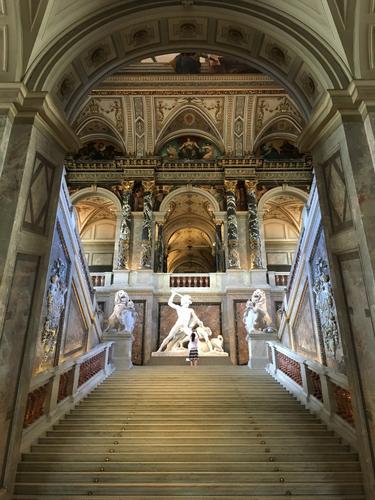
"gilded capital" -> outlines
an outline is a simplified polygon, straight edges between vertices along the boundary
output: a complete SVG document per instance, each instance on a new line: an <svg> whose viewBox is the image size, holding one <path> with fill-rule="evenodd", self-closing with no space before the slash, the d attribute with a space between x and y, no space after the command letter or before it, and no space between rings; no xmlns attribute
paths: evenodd
<svg viewBox="0 0 375 500"><path fill-rule="evenodd" d="M237 184L237 180L225 180L224 183L225 190L228 192L230 192L234 193L236 189Z"/></svg>
<svg viewBox="0 0 375 500"><path fill-rule="evenodd" d="M121 185L121 190L126 192L133 191L134 181L123 181Z"/></svg>
<svg viewBox="0 0 375 500"><path fill-rule="evenodd" d="M257 182L256 180L245 180L245 186L247 191L249 191L256 192Z"/></svg>
<svg viewBox="0 0 375 500"><path fill-rule="evenodd" d="M153 180L148 180L150 181L143 180L142 183L143 187L145 192L153 192L155 187L155 181Z"/></svg>

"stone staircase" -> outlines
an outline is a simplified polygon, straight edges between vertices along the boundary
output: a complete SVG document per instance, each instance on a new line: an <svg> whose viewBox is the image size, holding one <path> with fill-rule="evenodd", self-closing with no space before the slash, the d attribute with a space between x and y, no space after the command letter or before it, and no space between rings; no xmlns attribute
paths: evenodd
<svg viewBox="0 0 375 500"><path fill-rule="evenodd" d="M306 500L364 500L358 455L309 413L265 372L230 366L204 367L155 366L136 368L126 373L116 373L110 377L25 454L19 466L14 499L44 500L73 499L134 499L175 498L273 500L288 498Z"/></svg>

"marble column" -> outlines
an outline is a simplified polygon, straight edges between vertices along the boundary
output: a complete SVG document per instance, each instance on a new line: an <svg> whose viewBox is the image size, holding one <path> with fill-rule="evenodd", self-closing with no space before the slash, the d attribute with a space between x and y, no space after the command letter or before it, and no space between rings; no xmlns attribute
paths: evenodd
<svg viewBox="0 0 375 500"><path fill-rule="evenodd" d="M226 180L224 183L226 193L227 215L227 234L228 256L228 265L229 269L239 269L240 267L239 242L238 237L238 224L236 210L236 202L235 193L237 181L232 181Z"/></svg>
<svg viewBox="0 0 375 500"><path fill-rule="evenodd" d="M142 269L150 269L152 261L152 232L153 200L155 181L143 181L144 193L144 199L143 220L142 231L141 248L140 265Z"/></svg>
<svg viewBox="0 0 375 500"><path fill-rule="evenodd" d="M29 92L27 88L0 84L0 95L5 96L0 107L5 117L7 133L2 140L0 166L0 208L1 214L0 247L0 434L0 461L3 465L0 475L0 489L2 498L11 498L22 436L23 424L36 347L39 340L41 316L57 211L65 151L71 151L78 147L78 141L64 118L55 107L49 105L49 97L44 94ZM6 110L10 112L8 118Z"/></svg>
<svg viewBox="0 0 375 500"><path fill-rule="evenodd" d="M259 223L257 208L257 203L256 190L257 182L253 180L247 180L245 183L247 195L248 219L248 232L250 253L249 258L250 269L263 269L262 260L261 243Z"/></svg>
<svg viewBox="0 0 375 500"><path fill-rule="evenodd" d="M131 199L134 182L132 181L127 181L122 183L120 188L121 192L122 206L120 226L118 246L117 269L120 270L128 270L130 267L130 250L131 228Z"/></svg>

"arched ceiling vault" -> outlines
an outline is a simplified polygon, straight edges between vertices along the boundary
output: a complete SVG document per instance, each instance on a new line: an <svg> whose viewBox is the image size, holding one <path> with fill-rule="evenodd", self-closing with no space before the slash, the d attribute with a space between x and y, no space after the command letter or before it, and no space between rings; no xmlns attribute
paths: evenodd
<svg viewBox="0 0 375 500"><path fill-rule="evenodd" d="M306 115L324 90L328 88L345 88L351 79L349 64L343 48L342 40L332 19L329 0L290 0L283 2L272 0L240 0L233 2L222 0L162 0L128 0L74 0L56 1L50 0L25 71L25 82L29 89L51 91L69 118L81 103L88 91L106 76L124 64L152 54L172 51L201 50L240 57L272 76L287 88Z"/></svg>

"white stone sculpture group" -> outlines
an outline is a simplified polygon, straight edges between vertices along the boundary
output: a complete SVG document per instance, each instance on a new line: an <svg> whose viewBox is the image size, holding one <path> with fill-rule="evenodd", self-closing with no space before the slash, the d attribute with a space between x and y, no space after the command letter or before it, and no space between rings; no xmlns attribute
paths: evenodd
<svg viewBox="0 0 375 500"><path fill-rule="evenodd" d="M173 290L168 302L169 306L176 310L177 314L177 320L164 340L159 347L158 352L180 352L186 350L185 344L189 341L193 329L200 339L199 346L199 352L215 353L224 353L223 344L223 337L220 335L212 339L212 332L210 328L205 326L195 313L194 309L190 308L192 301L190 295L182 295ZM174 299L177 294L180 298L180 305L174 303Z"/></svg>
<svg viewBox="0 0 375 500"><path fill-rule="evenodd" d="M245 311L243 315L243 320L246 330L248 334L263 332L271 333L275 331L275 329L271 327L272 320L267 310L266 300L266 296L263 290L258 289L253 292L251 299L247 300Z"/></svg>
<svg viewBox="0 0 375 500"><path fill-rule="evenodd" d="M134 303L129 297L126 291L120 289L115 295L115 302L114 309L112 313L108 319L107 327L104 333L128 333L132 334L135 327L138 314L135 309Z"/></svg>

